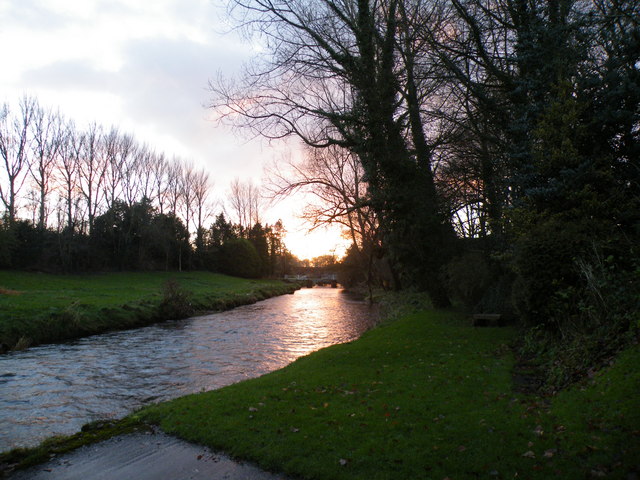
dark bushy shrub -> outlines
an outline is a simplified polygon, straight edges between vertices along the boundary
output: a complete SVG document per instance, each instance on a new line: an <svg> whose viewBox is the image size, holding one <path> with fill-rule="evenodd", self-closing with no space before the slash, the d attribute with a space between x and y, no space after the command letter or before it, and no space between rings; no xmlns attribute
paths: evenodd
<svg viewBox="0 0 640 480"><path fill-rule="evenodd" d="M542 324L553 330L558 330L567 317L576 314L577 301L574 290L579 282L579 276L575 266L575 260L586 250L586 240L589 236L583 225L577 222L557 217L548 217L531 226L528 232L517 240L515 249L514 262L517 278L514 284L514 305L519 315L528 326Z"/></svg>
<svg viewBox="0 0 640 480"><path fill-rule="evenodd" d="M162 300L160 306L160 314L163 319L176 319L188 317L194 313L194 310L191 303L191 293L180 286L178 282L174 280L169 280L164 283L162 291Z"/></svg>
<svg viewBox="0 0 640 480"><path fill-rule="evenodd" d="M262 262L253 244L245 239L239 238L228 240L222 247L220 253L220 261L223 273L228 275L246 278L260 278L262 267Z"/></svg>
<svg viewBox="0 0 640 480"><path fill-rule="evenodd" d="M474 309L479 303L492 280L492 274L490 265L481 252L469 251L455 258L446 266L445 271L448 288L455 300L461 302L467 310Z"/></svg>
<svg viewBox="0 0 640 480"><path fill-rule="evenodd" d="M615 236L617 232L598 220L562 217L558 215L541 219L516 241L514 256L517 279L513 287L515 304L528 329L520 349L525 356L535 356L546 376L547 388L556 389L565 386L596 369L637 337L640 326L640 261L631 241L625 242Z"/></svg>

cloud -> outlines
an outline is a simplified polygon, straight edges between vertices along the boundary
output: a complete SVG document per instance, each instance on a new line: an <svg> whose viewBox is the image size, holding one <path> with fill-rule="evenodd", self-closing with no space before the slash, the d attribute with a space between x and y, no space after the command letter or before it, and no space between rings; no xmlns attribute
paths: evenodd
<svg viewBox="0 0 640 480"><path fill-rule="evenodd" d="M251 177L256 181L260 180L264 161L280 154L276 149L262 141L249 141L208 120L213 115L203 106L209 103L208 81L220 72L231 75L253 54L252 47L243 42L234 34L220 35L226 27L217 22L209 0L144 2L88 1L84 11L69 12L70 0L47 0L52 8L45 10L67 27L65 33L49 39L46 33L39 34L40 56L21 68L19 77L15 83L23 91L37 95L43 104L61 108L61 112L81 124L95 121L107 127L114 125L169 156L176 154L210 168L221 190L235 177ZM25 8L34 9L40 4L35 0L24 0ZM112 33L123 25L127 25L126 33ZM94 21L86 21L93 13L101 13ZM46 45L56 45L55 49L47 52Z"/></svg>
<svg viewBox="0 0 640 480"><path fill-rule="evenodd" d="M68 90L75 90L79 88L86 88L90 90L105 90L108 86L108 77L93 65L90 61L84 60L61 60L45 66L26 71L22 74L21 83L27 88L32 89L49 88L63 91Z"/></svg>
<svg viewBox="0 0 640 480"><path fill-rule="evenodd" d="M232 177L250 175L259 180L261 173L261 158L265 156L258 141L248 144L223 127L218 128L207 119L208 113L204 107L211 97L207 89L208 80L219 71L234 72L250 54L250 48L229 37L216 38L211 34L206 42L192 40L188 38L148 38L131 40L120 49L121 65L117 70L103 69L95 59L91 58L58 61L23 73L21 83L27 90L54 92L49 97L64 99L65 103L58 105L63 113L83 111L80 115L86 121L96 120L106 126L113 124L132 133L139 139L170 155L177 154L211 166L228 182ZM92 99L97 99L95 105L91 105Z"/></svg>
<svg viewBox="0 0 640 480"><path fill-rule="evenodd" d="M13 29L22 28L27 28L33 31L46 31L62 29L69 25L70 19L64 17L58 14L47 5L47 3L40 0L21 0L17 1L11 1L6 4L0 12L2 15L2 25L9 26Z"/></svg>
<svg viewBox="0 0 640 480"><path fill-rule="evenodd" d="M224 143L236 142L227 130L216 130L211 122L206 121L207 113L204 107L208 102L210 94L207 89L208 80L218 70L236 70L239 65L238 58L247 57L246 49L238 45L219 45L195 42L186 39L170 40L151 39L131 43L126 50L124 66L118 74L121 92L128 112L142 123L153 127L158 133L171 135L181 140L187 152L193 152L204 161L211 155L219 154Z"/></svg>

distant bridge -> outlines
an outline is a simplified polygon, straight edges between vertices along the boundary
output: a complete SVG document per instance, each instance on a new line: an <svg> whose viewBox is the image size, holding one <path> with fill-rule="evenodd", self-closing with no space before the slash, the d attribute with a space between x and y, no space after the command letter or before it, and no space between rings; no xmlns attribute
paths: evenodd
<svg viewBox="0 0 640 480"><path fill-rule="evenodd" d="M337 274L329 272L330 273L325 273L316 275L310 274L286 275L284 276L284 280L300 282L306 284L306 286L311 287L315 285L329 285L333 288L337 288L338 283L337 278Z"/></svg>

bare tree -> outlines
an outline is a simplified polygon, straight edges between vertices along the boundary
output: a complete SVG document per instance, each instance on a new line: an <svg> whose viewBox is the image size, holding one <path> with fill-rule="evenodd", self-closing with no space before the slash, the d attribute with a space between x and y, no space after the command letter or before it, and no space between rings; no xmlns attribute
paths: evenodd
<svg viewBox="0 0 640 480"><path fill-rule="evenodd" d="M32 142L31 151L33 156L29 166L30 173L38 193L38 217L37 224L39 229L43 230L47 225L47 199L53 185L51 180L54 172L59 151L64 141L65 133L64 121L60 113L45 109L36 103L31 129Z"/></svg>
<svg viewBox="0 0 640 480"><path fill-rule="evenodd" d="M104 138L107 164L107 170L104 184L105 196L107 203L107 207L111 208L116 200L120 199L125 189L124 181L127 171L132 170L131 161L135 148L135 143L133 137L127 134L120 134L116 128L113 127Z"/></svg>
<svg viewBox="0 0 640 480"><path fill-rule="evenodd" d="M351 241L359 248L367 248L374 244L377 230L377 220L375 214L369 205L366 183L363 179L364 173L362 166L354 154L343 148L335 146L324 149L307 149L305 159L298 164L290 160L284 169L276 164L271 168L269 189L275 197L287 196L299 191L309 194L316 201L311 201L305 208L303 217L310 222L313 228L321 225L336 224L345 227Z"/></svg>
<svg viewBox="0 0 640 480"><path fill-rule="evenodd" d="M215 97L212 105L223 120L227 119L237 126L271 138L296 136L314 148L337 145L349 148L361 162L367 176L371 207L375 209L389 247L398 264L413 283L427 290L435 304L446 307L450 302L439 273L448 257L450 240L454 235L450 220L439 204L432 163L433 146L426 134L429 130L419 103L430 83L428 74L418 79L417 47L406 21L414 16L415 5L428 3L408 0L382 0L374 2L350 0L234 0L232 7L242 25L265 40L268 54L247 68L239 81L211 83Z"/></svg>
<svg viewBox="0 0 640 480"><path fill-rule="evenodd" d="M104 194L103 186L107 169L105 150L102 129L97 124L91 123L83 136L82 144L83 148L78 167L78 186L85 202L85 209L87 214L89 234L92 231L95 218L102 203L102 199Z"/></svg>
<svg viewBox="0 0 640 480"><path fill-rule="evenodd" d="M208 201L211 191L212 185L208 171L202 169L194 172L192 185L193 191L197 232L200 232L204 228L204 223L210 215L211 211L208 207Z"/></svg>
<svg viewBox="0 0 640 480"><path fill-rule="evenodd" d="M153 183L152 187L154 194L155 200L158 206L159 211L162 215L165 209L165 205L167 201L168 193L168 172L169 168L168 163L163 153L160 153L153 156L151 160L150 170L153 172Z"/></svg>
<svg viewBox="0 0 640 480"><path fill-rule="evenodd" d="M120 145L123 150L122 168L123 172L122 179L122 194L125 202L131 207L136 201L140 199L140 195L142 186L141 181L143 177L142 171L145 167L144 163L146 158L145 146L137 145L131 136L123 137L123 143Z"/></svg>
<svg viewBox="0 0 640 480"><path fill-rule="evenodd" d="M177 215L181 205L183 192L182 187L182 162L179 158L174 156L171 162L167 164L166 177L166 198L169 209L173 215Z"/></svg>
<svg viewBox="0 0 640 480"><path fill-rule="evenodd" d="M138 190L140 198L146 198L153 203L155 200L155 191L154 187L155 183L155 165L157 161L157 154L148 145L144 144L139 146L136 151L137 163L138 167L137 171L138 181Z"/></svg>
<svg viewBox="0 0 640 480"><path fill-rule="evenodd" d="M106 202L107 208L111 208L117 197L117 191L119 187L122 171L118 163L119 159L118 151L119 147L119 139L120 135L116 127L111 127L110 131L104 135L103 141L104 145L105 165L106 163L105 178L103 184L104 197Z"/></svg>
<svg viewBox="0 0 640 480"><path fill-rule="evenodd" d="M9 223L11 224L15 221L16 217L18 195L24 184L29 164L29 130L37 104L35 98L25 96L19 102L19 115L14 117L10 113L9 107L6 103L0 111L0 155L2 159L7 182L4 186L0 181L0 197L7 211Z"/></svg>
<svg viewBox="0 0 640 480"><path fill-rule="evenodd" d="M239 225L246 231L250 229L255 224L260 222L261 212L263 205L263 198L260 191L260 188L251 181L242 181L236 177L231 183L228 198L229 203Z"/></svg>
<svg viewBox="0 0 640 480"><path fill-rule="evenodd" d="M192 161L182 162L179 179L179 188L181 192L181 203L183 218L188 231L192 231L190 229L194 212L194 201L195 197L194 192L194 186L195 176L194 165Z"/></svg>
<svg viewBox="0 0 640 480"><path fill-rule="evenodd" d="M377 217L369 202L367 184L364 180L364 171L356 155L344 148L334 146L323 149L308 149L304 160L300 163L288 162L288 171L284 171L275 164L271 172L270 190L276 197L289 195L299 191L307 194L307 198L314 198L305 207L303 217L315 228L320 225L337 224L343 227L353 246L352 253L356 255L360 264L366 271L367 286L372 289L374 280L374 261L381 251L381 247Z"/></svg>
<svg viewBox="0 0 640 480"><path fill-rule="evenodd" d="M66 221L66 226L72 231L77 228L75 210L79 202L78 187L79 160L81 157L83 149L84 138L82 134L78 132L73 124L69 123L66 128L66 134L63 141L58 151L58 172L60 179L62 194L65 203Z"/></svg>

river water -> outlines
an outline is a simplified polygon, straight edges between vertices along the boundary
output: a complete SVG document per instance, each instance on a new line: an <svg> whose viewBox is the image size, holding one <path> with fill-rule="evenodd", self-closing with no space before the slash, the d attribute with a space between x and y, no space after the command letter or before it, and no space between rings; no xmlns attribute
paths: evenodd
<svg viewBox="0 0 640 480"><path fill-rule="evenodd" d="M316 287L223 312L176 321L169 321L143 328L92 336L69 343L42 346L0 356L0 452L19 446L32 446L53 435L75 433L85 423L99 419L118 418L148 403L166 400L187 394L217 388L281 368L299 357L326 346L356 339L375 322L376 314L366 303L354 299L337 289Z"/></svg>

